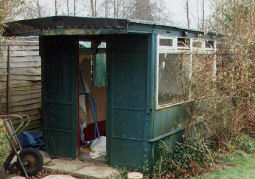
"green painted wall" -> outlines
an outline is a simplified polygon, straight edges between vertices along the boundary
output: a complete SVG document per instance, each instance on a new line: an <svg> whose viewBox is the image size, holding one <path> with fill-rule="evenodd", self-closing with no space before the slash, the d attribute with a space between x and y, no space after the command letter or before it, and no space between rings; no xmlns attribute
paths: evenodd
<svg viewBox="0 0 255 179"><path fill-rule="evenodd" d="M79 47L78 40L76 40L72 37L56 36L50 37L40 37L40 53L42 61L42 104L43 132L44 142L46 146L46 151L52 156L71 158L76 158L78 137L77 134L77 95L76 91L77 87L77 75L78 63Z"/></svg>
<svg viewBox="0 0 255 179"><path fill-rule="evenodd" d="M132 168L141 170L148 154L148 141L150 114L147 113L147 102L148 98L147 87L147 79L148 63L149 59L148 55L149 45L149 36L141 35L124 35L120 36L115 36L108 40L107 41L107 77L108 81L107 116L107 154L111 165L115 166Z"/></svg>
<svg viewBox="0 0 255 179"><path fill-rule="evenodd" d="M174 105L170 107L166 107L161 109L156 109L156 89L156 82L157 74L156 76L157 60L157 37L158 33L162 34L166 34L166 31L156 29L152 35L151 48L151 66L152 76L151 80L153 83L151 87L152 91L151 100L152 98L152 117L150 123L150 131L149 135L150 147L150 154L148 159L152 165L157 158L160 152L158 148L160 141L164 141L171 145L174 145L174 143L182 138L184 130L187 125L190 118L190 115L187 109L191 109L191 104L187 103ZM175 33L177 34L170 34L173 35L179 36L182 34Z"/></svg>

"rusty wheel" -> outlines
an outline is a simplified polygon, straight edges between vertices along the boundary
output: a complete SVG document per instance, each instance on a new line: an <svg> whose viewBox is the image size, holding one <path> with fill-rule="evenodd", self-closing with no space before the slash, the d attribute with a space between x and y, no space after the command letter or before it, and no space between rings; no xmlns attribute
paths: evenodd
<svg viewBox="0 0 255 179"><path fill-rule="evenodd" d="M39 151L32 148L27 148L23 150L22 150L19 155L22 162L26 170L27 174L31 176L32 175L37 175L42 169L43 162L43 158L40 152ZM19 163L20 169L21 167Z"/></svg>

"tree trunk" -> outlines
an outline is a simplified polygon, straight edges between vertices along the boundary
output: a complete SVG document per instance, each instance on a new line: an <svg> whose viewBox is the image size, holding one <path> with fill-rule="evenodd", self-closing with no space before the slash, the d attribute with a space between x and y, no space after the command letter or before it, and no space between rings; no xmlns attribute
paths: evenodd
<svg viewBox="0 0 255 179"><path fill-rule="evenodd" d="M91 12L91 16L94 16L95 12L94 11L94 1L92 0L90 0Z"/></svg>
<svg viewBox="0 0 255 179"><path fill-rule="evenodd" d="M105 0L105 5L104 3L105 7L105 17L108 17L109 15L109 0Z"/></svg>
<svg viewBox="0 0 255 179"><path fill-rule="evenodd" d="M41 15L42 17L40 4L39 0L37 0L37 5L38 13L38 17L41 17Z"/></svg>
<svg viewBox="0 0 255 179"><path fill-rule="evenodd" d="M69 1L69 0L66 1L67 5L67 15L71 15L70 14Z"/></svg>
<svg viewBox="0 0 255 179"><path fill-rule="evenodd" d="M202 0L203 16L203 20L202 25L203 30L205 30L205 0Z"/></svg>
<svg viewBox="0 0 255 179"><path fill-rule="evenodd" d="M197 28L200 29L200 23L199 10L199 0L197 0Z"/></svg>
<svg viewBox="0 0 255 179"><path fill-rule="evenodd" d="M57 0L55 0L55 14L57 17L58 13L58 6L57 8L58 4Z"/></svg>
<svg viewBox="0 0 255 179"><path fill-rule="evenodd" d="M186 11L187 15L187 24L188 28L190 28L190 24L189 11L189 4L188 0L186 0L186 9L187 13Z"/></svg>
<svg viewBox="0 0 255 179"><path fill-rule="evenodd" d="M95 12L94 16L97 16L97 0L95 0L94 3L94 14Z"/></svg>
<svg viewBox="0 0 255 179"><path fill-rule="evenodd" d="M117 9L116 4L116 0L113 1L114 11L114 17L116 17Z"/></svg>
<svg viewBox="0 0 255 179"><path fill-rule="evenodd" d="M76 0L74 0L73 3L74 3L73 8L74 17L76 14Z"/></svg>

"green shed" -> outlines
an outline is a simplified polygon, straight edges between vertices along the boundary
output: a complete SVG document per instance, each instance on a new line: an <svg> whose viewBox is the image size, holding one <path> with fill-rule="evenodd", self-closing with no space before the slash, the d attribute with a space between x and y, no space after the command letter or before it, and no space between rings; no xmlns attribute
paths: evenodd
<svg viewBox="0 0 255 179"><path fill-rule="evenodd" d="M107 144L107 155L110 165L142 170L144 164L153 164L156 156L156 148L160 140L174 142L181 137L190 116L185 107L189 104L190 88L182 87L182 91L177 87L185 82L180 73L180 68L177 63L180 54L186 54L190 56L190 68L186 69L190 79L192 75L192 57L194 50L202 53L215 54L216 48L215 34L194 30L162 25L150 22L124 19L97 18L62 16L55 16L35 19L17 21L9 23L5 30L5 36L39 36L40 54L42 61L42 103L43 133L47 151L51 156L75 159L79 152L80 141L78 124L80 119L80 100L79 95L80 85L79 74L81 62L81 55L80 44L84 42L90 42L89 52L82 57L92 59L92 64L84 60L84 64L88 66L83 72L89 87L97 101L98 118L106 119L106 126L102 124L100 130L106 130ZM106 53L106 63L99 61L95 54ZM216 59L212 63L212 75L216 74ZM105 64L105 71L101 68L97 67L96 63ZM105 46L102 51L99 47L102 42ZM101 78L96 76L101 73Z"/></svg>

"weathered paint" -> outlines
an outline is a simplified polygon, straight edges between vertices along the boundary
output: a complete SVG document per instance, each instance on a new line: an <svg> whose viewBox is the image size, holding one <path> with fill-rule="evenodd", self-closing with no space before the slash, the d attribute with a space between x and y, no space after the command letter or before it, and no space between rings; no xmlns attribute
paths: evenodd
<svg viewBox="0 0 255 179"><path fill-rule="evenodd" d="M197 38L199 33L203 38L214 39L213 33L209 33L205 38L203 31L199 31L155 24L137 21L127 20L120 21L116 20L111 21L111 28L105 27L93 29L93 26L84 28L78 27L72 30L75 25L75 20L72 24L69 18L67 18L68 23L56 28L48 28L46 33L42 30L38 32L28 28L25 30L32 30L31 32L25 31L19 31L20 34L62 35L61 34L76 36L59 36L64 39L73 39L75 41L76 38L85 39L100 39L107 42L107 47L106 51L107 55L107 150L107 156L111 165L141 170L145 164L152 164L157 158L158 149L157 147L162 140L166 141L172 145L182 137L185 128L190 117L186 110L186 104L180 104L160 109L156 109L155 100L157 45L156 34L162 34L180 37L184 37ZM46 130L46 134L47 146L51 146L50 139L48 133L60 141L67 133L63 130L66 124L53 126L55 130L62 132L54 133ZM77 129L74 121L68 130L72 139L77 143L77 137L75 140ZM61 105L57 103L49 106L44 105L43 110L50 108L63 111ZM61 58L65 59L64 55L72 53L76 54L75 50L70 43L70 50L63 51ZM74 103L69 103L72 115L71 119L75 119L75 113L76 109ZM70 146L70 150L65 152L65 156L75 156L75 149ZM67 74L61 78L63 83L70 86L69 76ZM57 157L62 151L61 146L57 146L58 150L50 152ZM113 31L115 22L123 24L122 28L117 28L117 31ZM71 88L72 94L71 99L76 100L74 84ZM47 49L49 45L45 40L41 45L41 49ZM50 119L46 115L45 122L45 128L51 123ZM63 46L59 44L55 47L51 43L49 47L54 47L55 51ZM74 64L70 64L69 72L75 73L76 69L71 68ZM95 22L99 21L95 18L93 24L101 25ZM47 39L55 39L57 36L51 36ZM48 84L44 81L43 85L46 89ZM43 72L43 76L47 74L46 68ZM62 97L68 95L61 93ZM55 25L52 21L50 25ZM75 61L75 57L70 59ZM62 140L71 140L67 138ZM56 135L61 134L61 136Z"/></svg>
<svg viewBox="0 0 255 179"><path fill-rule="evenodd" d="M156 89L157 77L156 73L157 63L157 34L167 34L169 35L167 30L155 28L152 35L151 48L151 71L152 69L151 76L151 81L153 82L151 88L151 94L150 98L152 101L152 107L150 125L149 141L150 145L149 147L150 154L148 157L149 164L153 165L153 164L159 155L159 145L160 141L164 141L173 146L175 142L180 140L187 125L189 118L190 120L190 115L186 109L191 107L191 103L187 103L179 104L164 108L160 109L156 109ZM182 37L184 34L180 31L172 31L170 35ZM192 33L188 35L196 38L196 33Z"/></svg>
<svg viewBox="0 0 255 179"><path fill-rule="evenodd" d="M77 75L78 63L79 47L78 40L74 39L71 37L58 37L40 37L40 53L42 60L42 103L43 133L44 141L46 145L46 151L52 156L71 158L76 158L78 137L77 126L77 114L78 110L77 103Z"/></svg>
<svg viewBox="0 0 255 179"><path fill-rule="evenodd" d="M51 17L46 17L34 19L17 21L8 23L5 29L5 36L22 35L27 36L36 35L40 36L45 35L89 35L114 34L131 33L136 33L145 34L152 33L155 29L164 30L169 34L173 32L188 32L192 34L204 34L204 32L202 31L191 29L187 29L175 26L158 24L153 22L135 20L125 19L99 18L83 17L61 16L55 16ZM216 34L213 32L206 32L211 35Z"/></svg>
<svg viewBox="0 0 255 179"><path fill-rule="evenodd" d="M147 113L146 105L147 99L147 78L148 48L149 37L145 35L122 35L124 36L111 37L111 39L107 40L107 77L108 81L107 127L107 153L111 165L131 168L142 169L144 163L148 152L148 141L147 141L150 117Z"/></svg>

